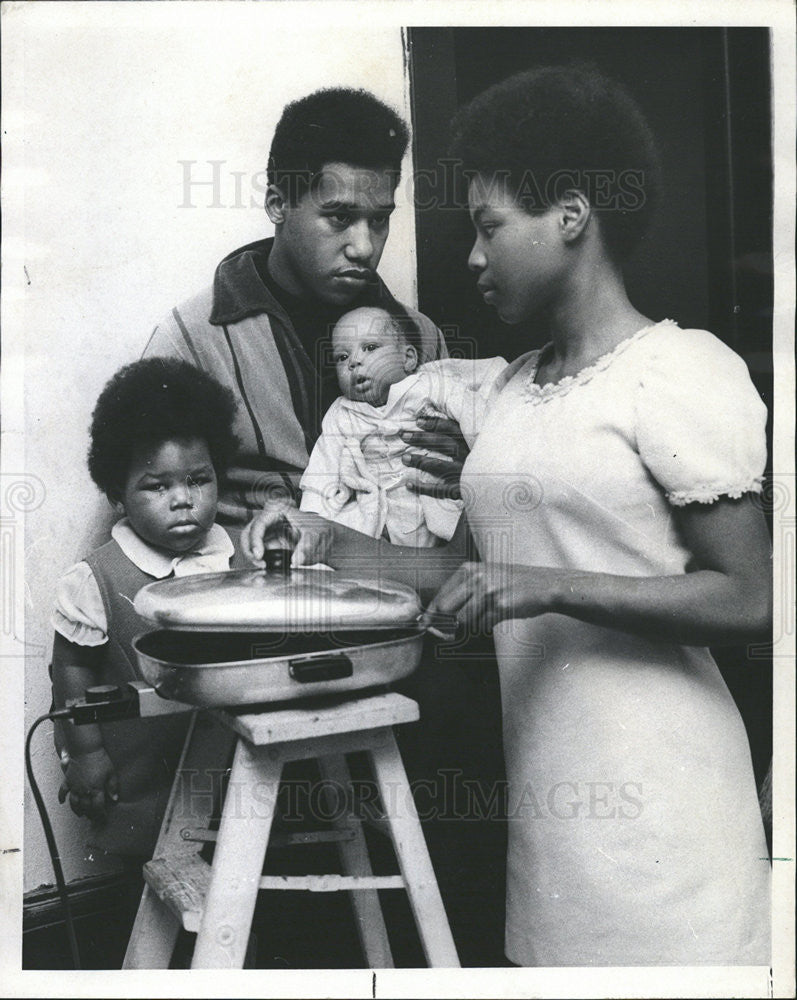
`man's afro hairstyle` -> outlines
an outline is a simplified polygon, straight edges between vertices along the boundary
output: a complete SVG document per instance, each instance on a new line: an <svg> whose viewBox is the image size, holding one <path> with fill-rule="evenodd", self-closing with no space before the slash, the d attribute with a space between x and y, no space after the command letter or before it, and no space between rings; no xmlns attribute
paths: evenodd
<svg viewBox="0 0 797 1000"><path fill-rule="evenodd" d="M295 204L308 190L326 163L343 163L366 169L393 171L398 182L402 160L407 148L409 137L407 126L393 109L364 89L326 88L286 105L276 127L270 151L267 174L268 182L280 186L290 203Z"/></svg>
<svg viewBox="0 0 797 1000"><path fill-rule="evenodd" d="M460 110L452 123L451 155L460 162L464 176L474 172L507 178L520 204L529 211L545 210L569 189L579 189L586 195L599 218L606 248L615 260L625 260L648 228L659 192L659 159L654 136L637 104L623 88L590 64L577 63L523 71L489 88Z"/></svg>
<svg viewBox="0 0 797 1000"><path fill-rule="evenodd" d="M156 446L168 440L198 438L206 441L216 474L222 474L232 461L239 443L233 431L237 403L232 393L203 371L184 361L167 357L152 357L124 366L112 377L101 392L93 413L90 431L91 441L88 457L89 472L96 485L113 500L124 490L134 450L140 446Z"/></svg>

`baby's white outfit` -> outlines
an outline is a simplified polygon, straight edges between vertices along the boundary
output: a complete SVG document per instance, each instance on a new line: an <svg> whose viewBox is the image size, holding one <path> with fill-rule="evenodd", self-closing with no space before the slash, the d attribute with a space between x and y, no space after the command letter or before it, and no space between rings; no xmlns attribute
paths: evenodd
<svg viewBox="0 0 797 1000"><path fill-rule="evenodd" d="M387 536L392 543L426 548L451 539L462 512L462 501L419 495L408 489L406 483L419 480L418 470L403 464L402 457L409 447L399 436L402 430L417 430L416 416L428 412L456 419L470 448L474 444L496 391L496 383L508 364L503 358L470 360L449 358L422 365L416 372L391 386L386 403L382 407L340 396L327 411L322 423L322 430L301 481L301 509L314 512L373 537Z"/></svg>

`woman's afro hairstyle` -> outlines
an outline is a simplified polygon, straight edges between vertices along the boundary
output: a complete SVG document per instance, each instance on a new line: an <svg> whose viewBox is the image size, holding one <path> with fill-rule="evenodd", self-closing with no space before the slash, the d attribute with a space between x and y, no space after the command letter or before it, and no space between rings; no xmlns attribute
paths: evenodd
<svg viewBox="0 0 797 1000"><path fill-rule="evenodd" d="M209 375L187 362L167 357L152 357L128 365L119 370L103 388L93 412L90 431L91 441L88 457L89 473L96 484L110 499L117 499L124 489L134 450L141 446L156 446L168 440L202 439L206 442L216 473L222 474L231 462L239 444L233 430L237 404L232 393Z"/></svg>
<svg viewBox="0 0 797 1000"><path fill-rule="evenodd" d="M459 163L465 177L475 173L506 178L520 205L530 212L545 210L568 190L578 189L586 195L599 220L607 250L617 262L626 259L647 229L657 201L659 182L659 161L654 136L637 104L619 84L607 78L592 65L575 64L533 69L515 75L481 93L457 114L452 124L451 154Z"/></svg>
<svg viewBox="0 0 797 1000"><path fill-rule="evenodd" d="M373 170L392 170L398 183L403 157L407 148L409 137L407 126L393 109L364 89L328 88L313 93L286 106L276 127L270 151L267 174L268 182L279 186L290 203L295 205L310 188L326 163L342 163Z"/></svg>

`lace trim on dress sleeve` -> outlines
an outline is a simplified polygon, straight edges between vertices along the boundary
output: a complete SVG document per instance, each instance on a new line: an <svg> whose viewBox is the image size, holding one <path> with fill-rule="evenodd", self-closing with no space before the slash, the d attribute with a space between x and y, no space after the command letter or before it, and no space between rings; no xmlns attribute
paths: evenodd
<svg viewBox="0 0 797 1000"><path fill-rule="evenodd" d="M672 506L682 507L692 503L710 504L715 502L723 496L733 499L738 499L747 493L761 494L763 487L763 476L758 476L742 486L705 486L690 490L669 492L664 495Z"/></svg>

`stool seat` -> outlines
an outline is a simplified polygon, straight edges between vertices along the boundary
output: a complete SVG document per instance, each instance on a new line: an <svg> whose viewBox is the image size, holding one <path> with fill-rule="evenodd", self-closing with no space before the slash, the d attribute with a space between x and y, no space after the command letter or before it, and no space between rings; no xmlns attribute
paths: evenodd
<svg viewBox="0 0 797 1000"><path fill-rule="evenodd" d="M302 739L314 739L335 734L366 730L419 720L419 710L416 701L395 692L387 692L355 699L323 700L288 704L255 712L248 708L239 712L219 709L216 714L230 728L255 746L293 742Z"/></svg>
<svg viewBox="0 0 797 1000"><path fill-rule="evenodd" d="M244 710L213 710L216 723L239 735L218 834L202 833L196 806L204 804L209 817L208 797L192 793L195 757L203 752L194 727L189 733L153 859L144 866L145 888L125 958L124 968L167 968L180 926L198 935L191 968L242 968L258 890L290 889L316 892L351 891L359 937L369 967L392 967L392 957L377 890L406 889L427 960L433 966L459 966L458 958L392 727L419 719L417 702L391 691L340 700L327 699ZM344 792L352 785L345 754L365 750L370 760L382 803L383 816L374 818L376 827L391 837L401 875L374 876L360 819L354 812L352 796L346 794L347 815L334 818L335 831L303 834L302 843L326 838L336 842L345 874L293 876L262 876L283 765L294 760L317 758L323 782ZM200 858L197 841L217 840L212 865Z"/></svg>

